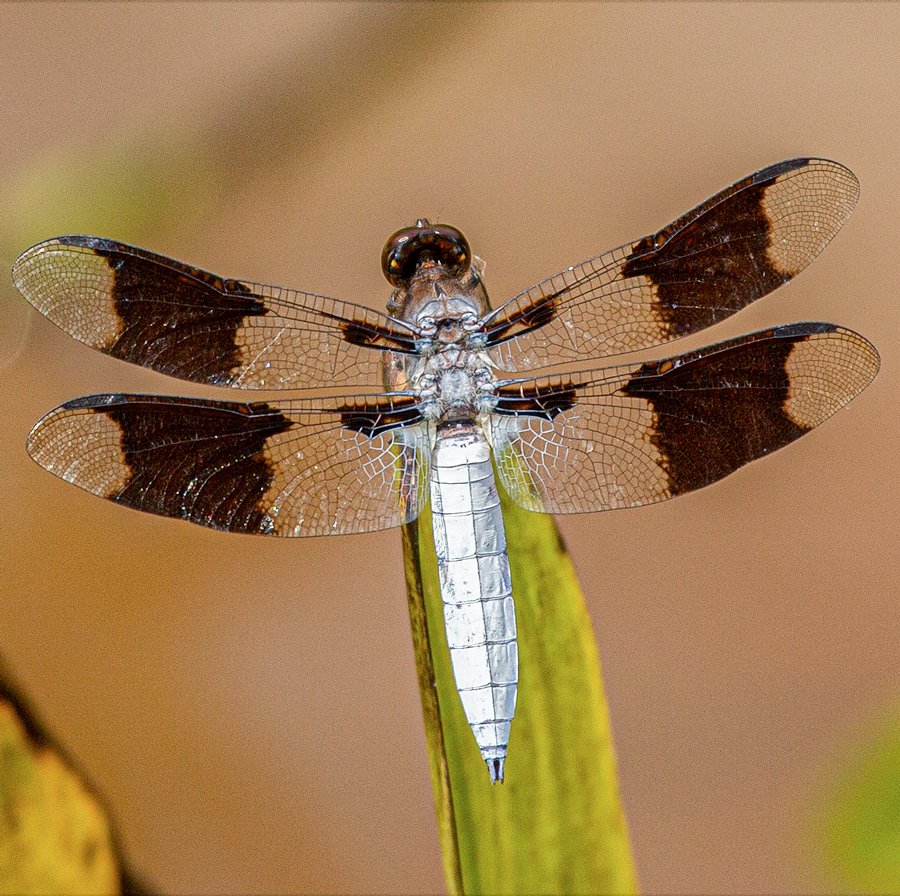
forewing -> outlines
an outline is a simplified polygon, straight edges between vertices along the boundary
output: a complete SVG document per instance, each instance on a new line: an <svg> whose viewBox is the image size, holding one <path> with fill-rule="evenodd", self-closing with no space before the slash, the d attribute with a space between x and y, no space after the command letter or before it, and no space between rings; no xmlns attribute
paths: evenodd
<svg viewBox="0 0 900 896"><path fill-rule="evenodd" d="M14 284L31 304L62 329L85 344L112 356L186 380L222 386L263 389L306 389L339 386L380 388L382 350L409 351L414 346L409 332L401 324L371 309L314 294L220 277L163 256L111 240L84 236L62 236L35 245L18 257L13 269Z"/></svg>
<svg viewBox="0 0 900 896"><path fill-rule="evenodd" d="M111 394L80 398L58 407L37 423L29 437L28 450L35 461L59 477L97 495L138 510L181 519L220 530L282 536L304 536L366 532L389 528L416 518L427 499L429 444L427 429L412 399L397 394L251 404L164 396Z"/></svg>
<svg viewBox="0 0 900 896"><path fill-rule="evenodd" d="M558 513L587 512L638 506L660 501L712 484L747 463L792 442L834 414L873 381L879 366L878 352L862 336L832 324L804 322L759 332L660 361L599 369L560 379L547 378L513 381L500 386L498 404L491 421L492 441L501 482L515 501L530 510Z"/></svg>
<svg viewBox="0 0 900 896"><path fill-rule="evenodd" d="M488 324L489 341L501 368L521 370L638 350L684 336L717 323L794 277L822 251L851 213L859 196L858 180L846 167L823 159L793 159L758 171L709 199L658 232L574 266L517 295L495 312Z"/></svg>

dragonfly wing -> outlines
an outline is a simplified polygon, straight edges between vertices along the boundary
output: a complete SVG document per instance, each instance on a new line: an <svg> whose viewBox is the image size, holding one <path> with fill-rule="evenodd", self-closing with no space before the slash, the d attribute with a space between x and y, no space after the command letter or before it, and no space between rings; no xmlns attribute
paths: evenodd
<svg viewBox="0 0 900 896"><path fill-rule="evenodd" d="M564 377L517 380L500 385L497 408L491 419L491 433L499 477L510 496L527 509L555 513L578 513L639 506L665 500L710 484L802 436L844 406L873 380L879 368L878 354L868 341L852 331L831 324L803 322L762 331L659 361L597 369Z"/></svg>
<svg viewBox="0 0 900 896"><path fill-rule="evenodd" d="M305 292L220 277L178 261L122 243L96 237L62 236L38 244L25 251L13 265L13 282L29 302L64 331L85 344L109 355L186 380L214 385L258 389L310 389L349 386L379 388L382 351L412 352L414 339L402 324L369 308Z"/></svg>
<svg viewBox="0 0 900 896"><path fill-rule="evenodd" d="M305 536L367 532L394 527L415 518L427 501L430 443L427 427L410 397L390 394L269 403L244 403L149 395L106 394L77 399L55 409L38 422L29 437L28 450L34 460L54 474L94 494L139 510L181 519L220 530L282 536Z"/></svg>
<svg viewBox="0 0 900 896"><path fill-rule="evenodd" d="M520 293L489 316L487 328L495 359L503 369L519 371L643 349L693 333L717 323L793 278L820 253L853 211L859 194L859 183L850 170L826 159L789 160L758 171L705 201L658 232L574 266Z"/></svg>

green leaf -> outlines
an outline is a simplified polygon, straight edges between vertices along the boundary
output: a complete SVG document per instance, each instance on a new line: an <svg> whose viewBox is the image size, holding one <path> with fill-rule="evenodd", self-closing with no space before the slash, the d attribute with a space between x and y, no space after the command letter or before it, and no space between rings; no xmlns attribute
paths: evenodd
<svg viewBox="0 0 900 896"><path fill-rule="evenodd" d="M614 756L596 643L575 573L552 517L524 511L502 497L516 609L520 664L519 692L503 785L492 785L456 692L446 640L429 511L404 530L404 549L412 623L445 872L450 893L635 893L637 885L616 778Z"/></svg>
<svg viewBox="0 0 900 896"><path fill-rule="evenodd" d="M871 894L900 894L900 712L880 723L864 742L856 746L841 764L835 774L813 824L813 832L823 866L841 891Z"/></svg>

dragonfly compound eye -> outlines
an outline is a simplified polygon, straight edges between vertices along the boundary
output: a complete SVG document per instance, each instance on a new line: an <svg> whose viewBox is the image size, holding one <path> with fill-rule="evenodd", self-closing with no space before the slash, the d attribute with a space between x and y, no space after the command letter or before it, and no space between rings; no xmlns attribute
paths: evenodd
<svg viewBox="0 0 900 896"><path fill-rule="evenodd" d="M382 253L382 266L385 276L394 287L406 286L422 264L439 265L452 274L458 276L466 272L471 264L471 252L467 241L459 230L449 225L431 225L426 219L420 219L415 226L399 230L389 238Z"/></svg>

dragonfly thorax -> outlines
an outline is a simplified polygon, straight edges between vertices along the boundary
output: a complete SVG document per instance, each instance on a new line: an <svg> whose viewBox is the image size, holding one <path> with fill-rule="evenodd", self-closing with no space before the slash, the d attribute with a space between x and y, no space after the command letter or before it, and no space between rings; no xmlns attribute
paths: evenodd
<svg viewBox="0 0 900 896"><path fill-rule="evenodd" d="M472 351L453 346L443 349L424 359L413 376L411 385L418 394L421 412L426 417L443 423L462 420L471 421L492 410L496 403L494 378L490 361L484 353Z"/></svg>
<svg viewBox="0 0 900 896"><path fill-rule="evenodd" d="M423 413L431 419L471 419L494 406L484 399L492 391L485 392L484 384L492 381L490 365L485 351L486 341L482 320L490 310L490 304L480 276L483 266L478 259L460 275L441 265L420 265L411 280L393 293L387 308L415 332L415 353L385 356L385 381L391 389L418 391L423 402Z"/></svg>

